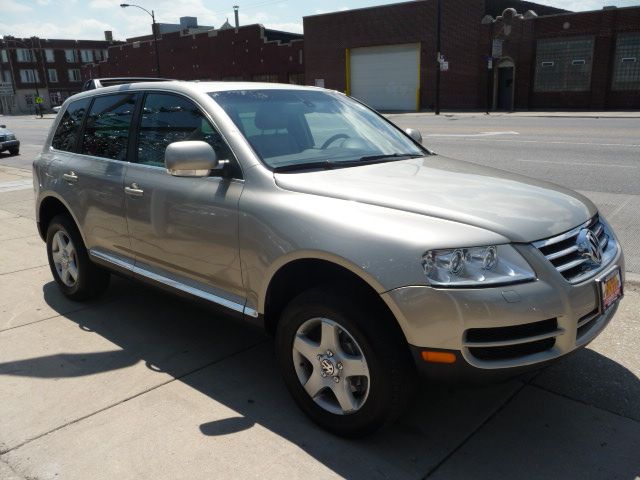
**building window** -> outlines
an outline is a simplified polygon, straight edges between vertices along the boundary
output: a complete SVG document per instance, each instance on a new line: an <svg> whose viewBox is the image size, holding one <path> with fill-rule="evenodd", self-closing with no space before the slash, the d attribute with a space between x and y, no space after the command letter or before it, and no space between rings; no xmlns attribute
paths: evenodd
<svg viewBox="0 0 640 480"><path fill-rule="evenodd" d="M81 59L83 63L89 63L93 62L93 53L91 50L87 50L83 49L82 51L81 49Z"/></svg>
<svg viewBox="0 0 640 480"><path fill-rule="evenodd" d="M73 49L65 49L65 59L67 63L78 63L78 51Z"/></svg>
<svg viewBox="0 0 640 480"><path fill-rule="evenodd" d="M102 50L102 54L103 60L107 60L108 58L108 51L109 50L106 49Z"/></svg>
<svg viewBox="0 0 640 480"><path fill-rule="evenodd" d="M45 49L45 54L46 62L51 63L52 63L55 61L54 56L54 50L52 49Z"/></svg>
<svg viewBox="0 0 640 480"><path fill-rule="evenodd" d="M5 70L1 73L3 73L3 77L2 78L4 82L8 83L12 83L12 78L11 73L9 70Z"/></svg>
<svg viewBox="0 0 640 480"><path fill-rule="evenodd" d="M30 62L34 62L34 53L32 49L17 48L16 51L18 62L28 63Z"/></svg>
<svg viewBox="0 0 640 480"><path fill-rule="evenodd" d="M631 33L627 34L621 34L617 36L614 70L612 82L612 90L617 91L636 91L640 90L640 33Z"/></svg>
<svg viewBox="0 0 640 480"><path fill-rule="evenodd" d="M539 92L584 91L590 90L593 55L593 45L594 41L592 37L581 37L568 39L552 39L538 40L537 45L535 84L534 91Z"/></svg>
<svg viewBox="0 0 640 480"><path fill-rule="evenodd" d="M305 77L304 73L291 73L293 74L289 74L289 83L291 84L304 85L305 83Z"/></svg>
<svg viewBox="0 0 640 480"><path fill-rule="evenodd" d="M0 49L0 57L2 62L4 63L8 62L8 58L7 51L6 49L2 49L1 51Z"/></svg>
<svg viewBox="0 0 640 480"><path fill-rule="evenodd" d="M278 83L279 81L279 75L277 74L263 74L259 75L256 75L252 76L252 81L255 82L261 82Z"/></svg>
<svg viewBox="0 0 640 480"><path fill-rule="evenodd" d="M49 82L55 83L58 82L57 70L55 69L48 69L48 78Z"/></svg>
<svg viewBox="0 0 640 480"><path fill-rule="evenodd" d="M27 106L33 106L35 102L34 103L35 95L33 94L25 94L25 102Z"/></svg>
<svg viewBox="0 0 640 480"><path fill-rule="evenodd" d="M35 83L39 82L39 78L38 73L36 70L32 69L21 69L20 72L20 78L22 83Z"/></svg>
<svg viewBox="0 0 640 480"><path fill-rule="evenodd" d="M61 105L63 103L62 101L60 92L50 92L49 96L50 98L50 104L53 106Z"/></svg>
<svg viewBox="0 0 640 480"><path fill-rule="evenodd" d="M74 82L79 82L81 81L81 77L80 70L78 69L68 69L68 77L69 81Z"/></svg>

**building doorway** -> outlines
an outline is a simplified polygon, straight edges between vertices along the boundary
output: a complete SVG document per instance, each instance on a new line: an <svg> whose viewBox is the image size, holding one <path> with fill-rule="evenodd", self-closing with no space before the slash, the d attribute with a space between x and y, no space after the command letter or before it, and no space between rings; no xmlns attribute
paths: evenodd
<svg viewBox="0 0 640 480"><path fill-rule="evenodd" d="M500 60L496 73L497 81L495 82L494 101L494 109L502 111L512 111L514 106L515 67L513 61L509 59Z"/></svg>

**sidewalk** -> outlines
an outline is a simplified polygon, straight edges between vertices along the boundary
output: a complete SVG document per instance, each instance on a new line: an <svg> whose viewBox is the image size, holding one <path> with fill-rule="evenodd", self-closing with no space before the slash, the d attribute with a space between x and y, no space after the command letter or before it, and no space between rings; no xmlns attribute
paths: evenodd
<svg viewBox="0 0 640 480"><path fill-rule="evenodd" d="M640 288L629 286L615 319L592 344L538 374L485 388L464 389L423 384L414 405L396 425L364 440L341 440L318 429L294 406L279 375L271 341L251 327L164 292L116 277L104 297L88 303L74 303L60 295L48 268L44 245L36 233L28 171L1 167L0 176L0 478L9 480L192 479L280 478L421 479L569 478L636 478L640 472L640 319Z"/></svg>

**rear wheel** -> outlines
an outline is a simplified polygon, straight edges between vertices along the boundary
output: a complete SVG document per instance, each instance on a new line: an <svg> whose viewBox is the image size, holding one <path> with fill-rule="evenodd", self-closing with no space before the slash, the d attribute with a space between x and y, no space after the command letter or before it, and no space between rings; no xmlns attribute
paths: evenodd
<svg viewBox="0 0 640 480"><path fill-rule="evenodd" d="M415 384L414 369L404 340L386 315L375 312L365 302L346 296L329 287L319 287L308 291L295 298L284 311L276 331L277 355L287 386L300 408L314 421L324 428L338 435L352 437L368 434L395 420L407 405Z"/></svg>
<svg viewBox="0 0 640 480"><path fill-rule="evenodd" d="M48 226L46 241L49 264L54 278L63 294L72 299L79 301L93 298L101 294L109 286L110 274L106 270L102 269L90 261L81 236L74 222L66 215L58 215L52 219Z"/></svg>

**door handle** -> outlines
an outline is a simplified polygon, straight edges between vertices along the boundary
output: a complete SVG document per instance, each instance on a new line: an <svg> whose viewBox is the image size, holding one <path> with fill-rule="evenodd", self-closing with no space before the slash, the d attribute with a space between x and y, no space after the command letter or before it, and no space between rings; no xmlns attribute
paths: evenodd
<svg viewBox="0 0 640 480"><path fill-rule="evenodd" d="M74 171L69 171L71 172L65 173L62 176L64 180L70 183L75 183L78 181L78 177Z"/></svg>
<svg viewBox="0 0 640 480"><path fill-rule="evenodd" d="M125 194L126 194L132 197L142 197L144 193L144 190L139 187L137 183L133 183L129 186L124 187Z"/></svg>

